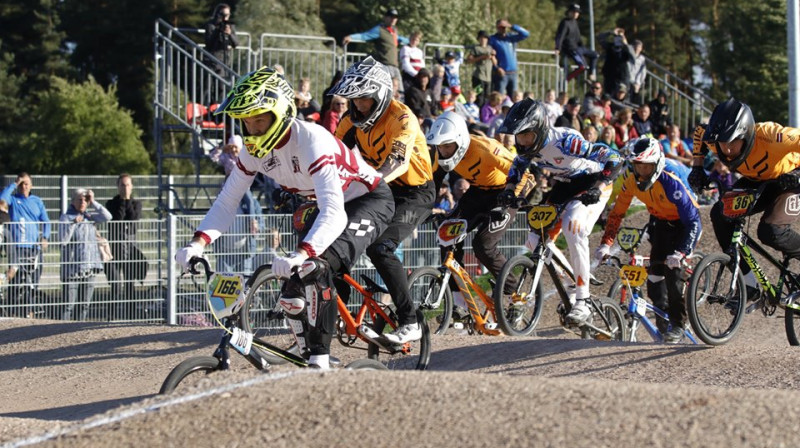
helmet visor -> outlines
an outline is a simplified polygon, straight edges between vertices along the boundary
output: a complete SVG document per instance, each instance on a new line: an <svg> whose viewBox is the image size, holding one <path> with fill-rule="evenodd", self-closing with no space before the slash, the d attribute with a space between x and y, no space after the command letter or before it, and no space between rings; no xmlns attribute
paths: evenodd
<svg viewBox="0 0 800 448"><path fill-rule="evenodd" d="M632 162L632 169L638 181L644 181L648 180L652 177L656 170L656 165L651 163Z"/></svg>

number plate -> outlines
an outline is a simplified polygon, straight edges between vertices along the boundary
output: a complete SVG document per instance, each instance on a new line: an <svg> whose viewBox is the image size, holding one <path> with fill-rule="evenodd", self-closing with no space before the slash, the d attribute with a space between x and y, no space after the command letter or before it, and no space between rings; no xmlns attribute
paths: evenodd
<svg viewBox="0 0 800 448"><path fill-rule="evenodd" d="M636 313L642 316L645 316L647 311L647 303L645 299L640 297L636 299Z"/></svg>
<svg viewBox="0 0 800 448"><path fill-rule="evenodd" d="M532 230L541 230L545 229L553 223L557 217L556 208L552 205L537 205L530 209L527 214L528 223Z"/></svg>
<svg viewBox="0 0 800 448"><path fill-rule="evenodd" d="M625 265L620 269L619 274L620 279L627 285L631 287L637 287L641 286L645 283L647 276L646 270L643 266L639 266Z"/></svg>
<svg viewBox="0 0 800 448"><path fill-rule="evenodd" d="M439 244L440 245L445 247L454 245L459 243L465 239L467 235L467 227L468 229L467 221L462 219L450 219L442 222L439 227L437 233Z"/></svg>
<svg viewBox="0 0 800 448"><path fill-rule="evenodd" d="M244 279L240 274L216 273L210 279L208 293L212 311L219 318L226 317L237 312L244 303L245 298L244 289Z"/></svg>
<svg viewBox="0 0 800 448"><path fill-rule="evenodd" d="M619 230L617 237L617 241L619 245L622 250L626 251L630 250L636 246L641 238L642 232L640 229L627 227L624 227Z"/></svg>
<svg viewBox="0 0 800 448"><path fill-rule="evenodd" d="M723 214L730 218L735 218L740 217L748 213L755 200L755 196L753 193L745 191L732 191L724 194L722 199L723 205Z"/></svg>

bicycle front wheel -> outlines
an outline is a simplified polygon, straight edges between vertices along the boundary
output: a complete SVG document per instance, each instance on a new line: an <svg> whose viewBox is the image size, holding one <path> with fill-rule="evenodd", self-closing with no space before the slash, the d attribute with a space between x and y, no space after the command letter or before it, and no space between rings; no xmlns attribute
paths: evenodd
<svg viewBox="0 0 800 448"><path fill-rule="evenodd" d="M278 303L282 283L281 279L270 271L261 271L253 281L246 295L245 304L239 312L242 328L249 333L253 333L256 338L269 339L270 343L280 348L287 349L295 343L294 337L284 318L284 314ZM287 362L285 359L271 354L262 350L258 352L271 364L283 364Z"/></svg>
<svg viewBox="0 0 800 448"><path fill-rule="evenodd" d="M791 346L796 346L800 345L800 312L791 308L785 308L785 327L788 340Z"/></svg>
<svg viewBox="0 0 800 448"><path fill-rule="evenodd" d="M445 334L449 327L452 318L453 302L452 293L448 285L443 283L444 274L438 269L427 266L413 270L408 279L410 297L414 307L422 312L423 318L429 328L436 334Z"/></svg>
<svg viewBox="0 0 800 448"><path fill-rule="evenodd" d="M604 340L627 341L627 333L628 323L620 306L611 299L603 297L595 300L594 306L590 306L592 314L591 321L595 327L599 328L602 332L594 331L591 337L598 340Z"/></svg>
<svg viewBox="0 0 800 448"><path fill-rule="evenodd" d="M733 283L732 272L728 267L731 258L727 255L720 253L714 253L703 258L697 265L692 275L687 296L687 314L692 327L696 335L705 343L711 345L720 345L728 342L734 335L741 324L744 315L746 298L744 277L740 275L736 281L735 292L731 287Z"/></svg>
<svg viewBox="0 0 800 448"><path fill-rule="evenodd" d="M180 384L182 388L187 388L199 382L210 373L222 369L221 363L217 358L210 356L199 356L186 359L173 369L162 384L159 394L167 394L173 392Z"/></svg>
<svg viewBox="0 0 800 448"><path fill-rule="evenodd" d="M380 362L376 360L370 359L359 359L352 362L345 366L345 369L350 370L388 370L386 366Z"/></svg>
<svg viewBox="0 0 800 448"><path fill-rule="evenodd" d="M536 263L525 255L518 255L507 261L502 269L493 292L496 318L499 325L504 333L510 336L522 336L529 335L535 328L541 316L543 300L543 289L540 281L535 284L534 280L536 268Z"/></svg>
<svg viewBox="0 0 800 448"><path fill-rule="evenodd" d="M369 359L381 361L389 370L425 370L429 364L431 348L430 335L430 330L421 311L418 308L416 312L418 322L422 330L422 339L393 347L389 350L384 349L374 344L369 344L368 351ZM373 325L374 331L379 334L392 331L393 326L388 324L380 315L375 318ZM396 325L397 320L393 310L387 307L384 310Z"/></svg>

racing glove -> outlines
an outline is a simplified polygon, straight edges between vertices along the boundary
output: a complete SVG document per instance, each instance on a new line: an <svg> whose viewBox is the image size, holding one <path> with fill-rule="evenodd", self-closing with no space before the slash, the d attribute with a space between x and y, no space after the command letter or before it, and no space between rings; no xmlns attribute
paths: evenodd
<svg viewBox="0 0 800 448"><path fill-rule="evenodd" d="M782 174L777 179L780 186L783 190L793 190L799 186L800 186L800 172L796 170Z"/></svg>
<svg viewBox="0 0 800 448"><path fill-rule="evenodd" d="M595 260L599 263L601 263L610 256L610 246L606 244L602 244L595 250L594 255Z"/></svg>
<svg viewBox="0 0 800 448"><path fill-rule="evenodd" d="M592 205L598 203L600 199L601 194L601 190L597 187L592 187L582 194L577 198L580 201L585 205Z"/></svg>
<svg viewBox="0 0 800 448"><path fill-rule="evenodd" d="M200 243L192 242L187 245L176 252L175 256L175 260L182 268L184 272L188 272L190 269L190 262L192 258L197 257L203 257L204 247Z"/></svg>
<svg viewBox="0 0 800 448"><path fill-rule="evenodd" d="M682 267L685 256L684 254L676 250L674 253L666 257L666 264L668 268L673 269L678 269Z"/></svg>
<svg viewBox="0 0 800 448"><path fill-rule="evenodd" d="M293 268L300 267L309 256L294 251L285 256L279 256L274 259L272 263L272 272L277 276L283 278L287 278L291 277Z"/></svg>
<svg viewBox="0 0 800 448"><path fill-rule="evenodd" d="M692 168L688 178L689 183L692 189L697 193L699 193L703 190L707 188L710 180L704 169L700 166L696 166Z"/></svg>
<svg viewBox="0 0 800 448"><path fill-rule="evenodd" d="M505 190L499 194L497 198L497 205L503 208L513 207L516 203L516 197L513 190Z"/></svg>

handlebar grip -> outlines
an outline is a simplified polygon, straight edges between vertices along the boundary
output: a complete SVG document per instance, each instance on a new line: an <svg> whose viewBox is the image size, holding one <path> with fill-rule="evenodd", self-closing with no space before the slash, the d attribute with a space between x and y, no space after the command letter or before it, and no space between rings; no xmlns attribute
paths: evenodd
<svg viewBox="0 0 800 448"><path fill-rule="evenodd" d="M211 276L212 272L209 261L202 257L198 257L194 256L189 261L189 267L188 271L192 274L200 274L200 272L197 268L198 264L202 265L205 273L207 277Z"/></svg>

